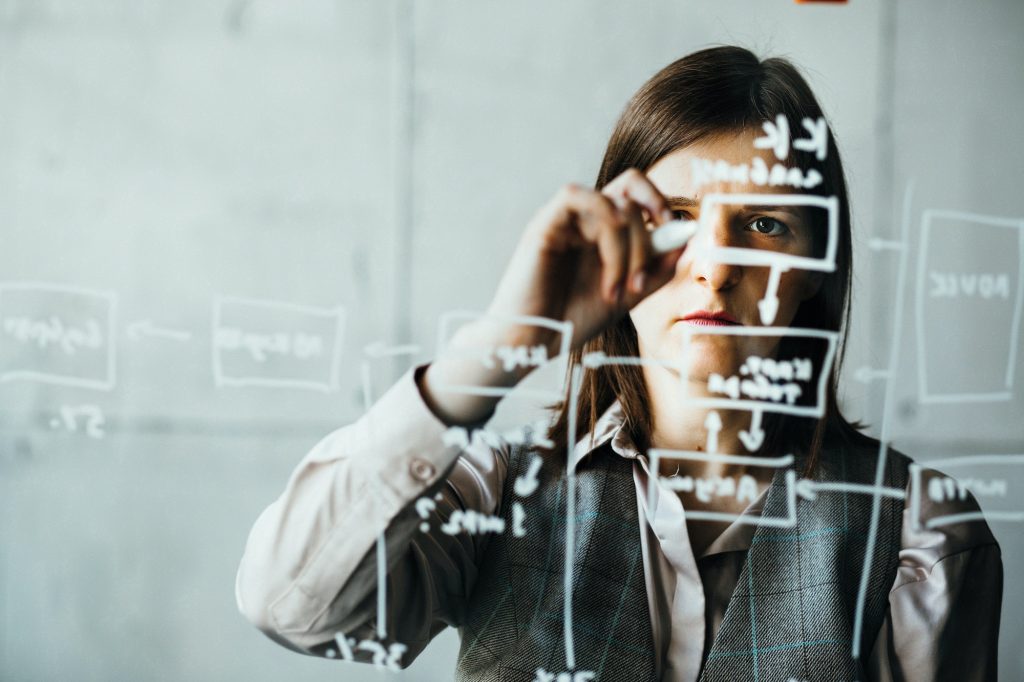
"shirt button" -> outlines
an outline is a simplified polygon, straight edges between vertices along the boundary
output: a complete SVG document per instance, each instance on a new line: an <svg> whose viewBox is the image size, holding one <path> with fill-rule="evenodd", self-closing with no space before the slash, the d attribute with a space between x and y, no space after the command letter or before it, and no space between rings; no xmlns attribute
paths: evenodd
<svg viewBox="0 0 1024 682"><path fill-rule="evenodd" d="M414 478L422 482L429 481L435 474L435 467L428 461L421 459L414 459L410 466L411 473Z"/></svg>

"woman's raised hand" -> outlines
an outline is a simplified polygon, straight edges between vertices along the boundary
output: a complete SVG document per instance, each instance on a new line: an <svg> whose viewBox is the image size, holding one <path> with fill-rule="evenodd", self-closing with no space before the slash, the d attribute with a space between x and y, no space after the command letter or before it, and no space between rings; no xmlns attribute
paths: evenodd
<svg viewBox="0 0 1024 682"><path fill-rule="evenodd" d="M637 169L627 169L598 192L570 184L563 187L532 218L515 250L488 311L494 316L533 315L572 322L574 331L572 345L575 349L614 322L639 302L671 279L682 248L664 254L655 252L651 244L649 225L661 225L673 218L660 191Z"/></svg>
<svg viewBox="0 0 1024 682"><path fill-rule="evenodd" d="M650 228L673 220L662 194L640 170L628 169L598 191L571 184L564 186L531 219L514 251L485 317L458 330L451 345L464 348L544 345L551 357L559 350L559 334L543 327L510 322L515 316L534 316L573 323L572 348L577 348L615 322L631 308L670 280L683 248L658 254L651 245ZM434 413L448 423L472 424L488 417L497 402L497 398L438 391L442 385L511 386L532 369L524 366L510 373L455 353L436 358L420 381L421 391Z"/></svg>

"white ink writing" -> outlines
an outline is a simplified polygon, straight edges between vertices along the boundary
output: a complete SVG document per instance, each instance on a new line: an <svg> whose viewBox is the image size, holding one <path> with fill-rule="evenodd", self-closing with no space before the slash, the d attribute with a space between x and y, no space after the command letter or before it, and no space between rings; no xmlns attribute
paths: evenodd
<svg viewBox="0 0 1024 682"><path fill-rule="evenodd" d="M820 173L814 168L804 171L798 167L788 167L780 163L773 164L771 168L759 157L754 157L750 163L731 164L724 160L691 159L691 173L696 186L720 182L751 183L760 186L788 186L804 189L811 189L820 185L823 179Z"/></svg>
<svg viewBox="0 0 1024 682"><path fill-rule="evenodd" d="M482 355L481 362L489 369L495 368L494 357L501 361L503 371L509 372L518 367L527 367L544 365L548 360L547 347L541 344L534 346L498 346Z"/></svg>
<svg viewBox="0 0 1024 682"><path fill-rule="evenodd" d="M225 350L246 349L254 361L265 362L269 354L284 355L292 355L299 359L305 359L323 354L324 346L322 336L298 332L292 333L281 332L264 334L251 332L245 332L235 327L224 327L217 330L215 338L216 347Z"/></svg>
<svg viewBox="0 0 1024 682"><path fill-rule="evenodd" d="M932 287L929 292L930 297L967 297L978 296L984 299L996 297L1008 299L1010 295L1009 276L1004 273L997 274L983 273L979 274L971 273L951 273L931 271L930 276Z"/></svg>
<svg viewBox="0 0 1024 682"><path fill-rule="evenodd" d="M85 323L85 328L66 326L58 316L51 316L45 320L26 317L9 317L4 320L3 326L5 333L22 342L35 343L40 349L52 345L59 347L65 354L74 355L80 348L95 349L102 345L103 340L99 324L93 319Z"/></svg>
<svg viewBox="0 0 1024 682"><path fill-rule="evenodd" d="M717 476L708 478L685 476L669 476L661 479L668 489L685 492L695 492L697 498L703 502L711 502L712 496L725 497L734 497L739 501L754 501L759 493L756 481L751 475L742 475L738 481L732 476L721 477Z"/></svg>
<svg viewBox="0 0 1024 682"><path fill-rule="evenodd" d="M455 445L466 450L472 444L475 448L482 445L497 449L506 444L519 445L531 443L542 447L551 448L555 444L546 437L547 422L542 420L531 426L520 427L498 432L487 429L475 429L471 431L463 427L454 426L448 428L442 435L442 440L445 445Z"/></svg>
<svg viewBox="0 0 1024 682"><path fill-rule="evenodd" d="M930 480L928 486L928 497L935 502L941 502L949 500L963 500L967 498L968 491L979 496L996 496L1005 497L1007 490L1007 482L1002 479L995 479L988 481L971 478L966 478L959 480L948 477L937 477Z"/></svg>
<svg viewBox="0 0 1024 682"><path fill-rule="evenodd" d="M353 638L347 637L342 633L336 633L335 638L342 660L349 661L355 661L355 651L366 651L372 653L372 662L375 667L394 671L401 671L400 663L402 655L406 652L406 645L399 643L392 643L386 648L382 643L372 640L357 641ZM335 658L338 654L332 649L328 649L325 655L329 658Z"/></svg>

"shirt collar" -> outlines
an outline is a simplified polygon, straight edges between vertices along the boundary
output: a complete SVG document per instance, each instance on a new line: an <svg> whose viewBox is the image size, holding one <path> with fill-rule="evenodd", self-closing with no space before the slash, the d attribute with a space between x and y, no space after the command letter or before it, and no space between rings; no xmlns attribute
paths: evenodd
<svg viewBox="0 0 1024 682"><path fill-rule="evenodd" d="M571 462L573 474L584 459L596 450L607 444L618 455L627 459L642 459L646 462L646 457L638 452L625 426L625 419L621 402L616 399L597 420L593 433L585 433L576 444L573 453ZM758 526L756 523L743 523L736 519L706 548L701 557L732 551L749 549ZM740 516L748 517L761 517L770 484L747 507Z"/></svg>
<svg viewBox="0 0 1024 682"><path fill-rule="evenodd" d="M754 536L758 527L757 523L742 523L738 518L733 520L711 544L704 551L700 558L712 555L734 551L749 550L753 542ZM762 515L763 507L772 484L769 484L747 507L742 513L741 517L758 517Z"/></svg>
<svg viewBox="0 0 1024 682"><path fill-rule="evenodd" d="M629 435L628 430L624 429L625 419L620 401L615 400L605 411L597 421L592 433L585 433L576 444L573 450L571 460L571 470L574 474L583 459L602 446L610 442L611 449L619 455L628 459L636 459L639 455Z"/></svg>

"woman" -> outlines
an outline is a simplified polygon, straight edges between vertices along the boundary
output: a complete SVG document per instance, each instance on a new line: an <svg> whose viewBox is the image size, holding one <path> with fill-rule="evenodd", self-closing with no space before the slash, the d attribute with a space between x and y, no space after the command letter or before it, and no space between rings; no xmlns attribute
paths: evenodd
<svg viewBox="0 0 1024 682"><path fill-rule="evenodd" d="M984 522L912 527L907 458L862 435L842 417L835 402L839 360L829 363L828 336L758 334L766 325L843 332L851 279L850 221L840 156L811 90L790 63L723 46L686 56L656 74L632 98L613 132L594 191L568 184L540 209L523 233L486 316L459 329L451 348L558 348L558 335L542 327L501 323L514 315L572 322L570 366L582 384L561 403L550 431L532 445L459 447L444 435L450 426L481 427L499 398L446 391L448 385L510 388L529 373L532 363L490 363L454 351L408 373L359 421L328 435L300 463L284 492L255 522L238 575L237 595L241 611L272 638L303 652L369 661L378 625L407 665L446 624L461 628L457 680L995 679L1002 578L1000 550ZM675 217L700 221L691 243L665 254L654 250L650 232ZM377 623L375 537L387 530L387 623ZM921 497L921 520L976 509L974 500ZM504 533L451 530L470 511L501 522ZM824 383L822 417L794 410L733 408L750 398L812 412ZM879 495L826 489L828 483L882 484ZM805 197L836 197L833 236L827 228L829 215ZM785 266L831 255L834 272Z"/></svg>

